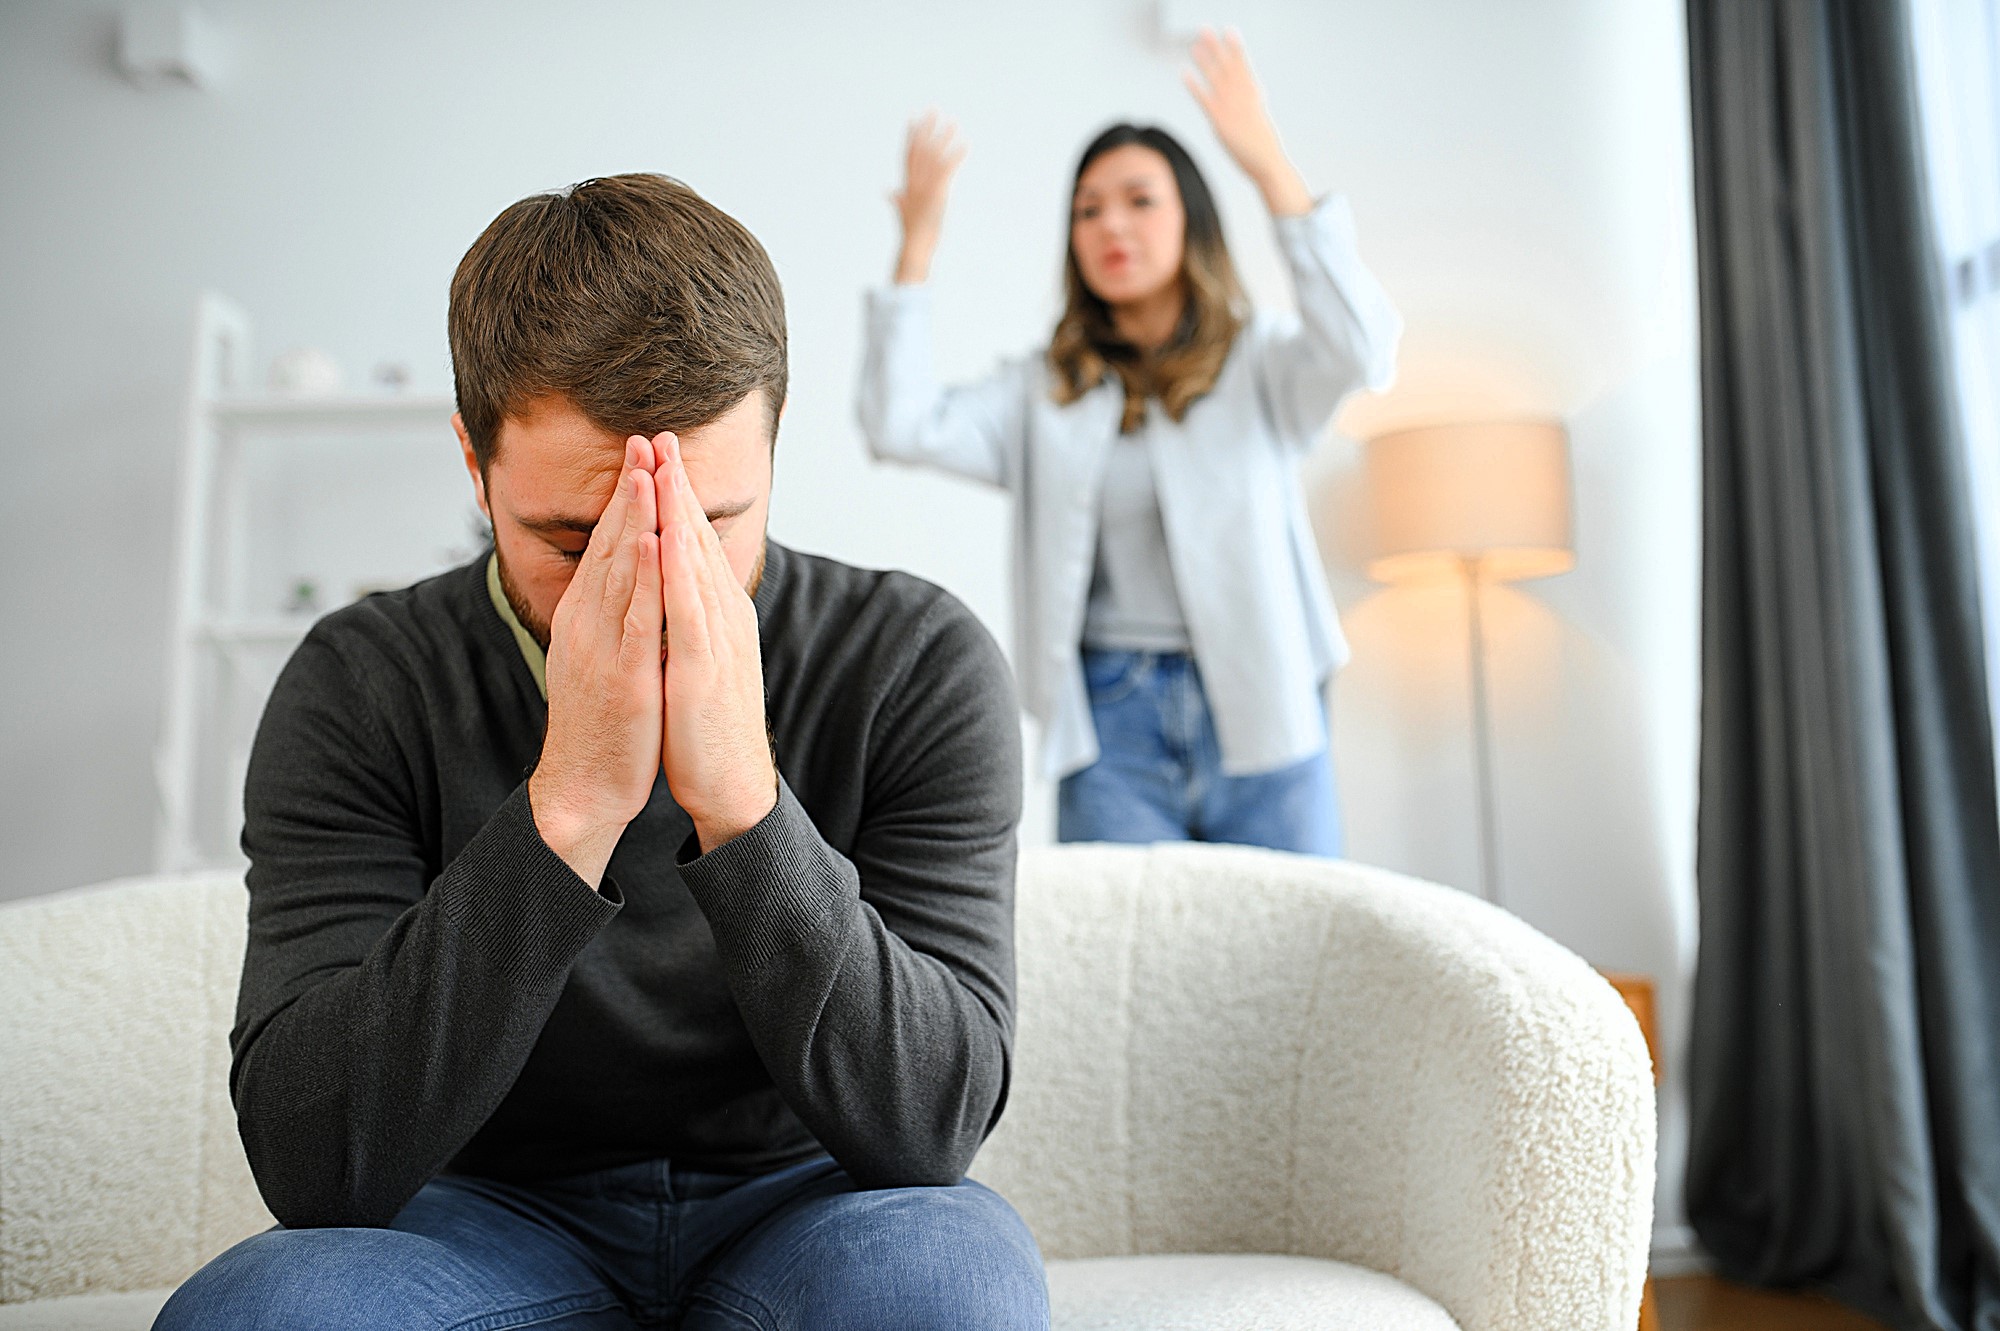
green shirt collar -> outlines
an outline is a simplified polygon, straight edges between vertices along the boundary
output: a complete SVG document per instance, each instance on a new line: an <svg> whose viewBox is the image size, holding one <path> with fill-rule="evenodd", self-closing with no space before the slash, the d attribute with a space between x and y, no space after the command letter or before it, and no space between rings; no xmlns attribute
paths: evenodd
<svg viewBox="0 0 2000 1331"><path fill-rule="evenodd" d="M547 699L546 670L546 652L520 621L507 599L500 578L497 551L489 557L486 575L487 589L494 608L501 620L511 631L523 658L543 699Z"/></svg>

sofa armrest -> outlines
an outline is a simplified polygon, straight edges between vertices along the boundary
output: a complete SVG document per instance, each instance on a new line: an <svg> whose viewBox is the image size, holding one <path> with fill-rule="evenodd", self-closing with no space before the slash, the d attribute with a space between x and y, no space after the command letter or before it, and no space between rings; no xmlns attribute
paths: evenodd
<svg viewBox="0 0 2000 1331"><path fill-rule="evenodd" d="M1396 1275L1441 1303L1469 1331L1628 1331L1636 1322L1650 1244L1655 1157L1654 1089L1649 1056L1632 1014L1612 988L1580 959L1507 913L1455 892L1372 870L1343 866L1345 906L1322 973L1301 1073L1293 1205L1299 1252L1350 1260Z"/></svg>
<svg viewBox="0 0 2000 1331"><path fill-rule="evenodd" d="M1277 1253L1340 1259L1399 1277L1446 1308L1466 1331L1627 1331L1635 1323L1650 1238L1654 1160L1653 1088L1643 1043L1628 1009L1583 961L1512 916L1458 892L1361 866L1230 846L1040 847L1024 853L1018 902L1019 1012L1010 1104L973 1172L1016 1204L1050 1258L1186 1253Z"/></svg>
<svg viewBox="0 0 2000 1331"><path fill-rule="evenodd" d="M228 1032L243 948L246 898L237 874L140 878L0 905L0 1136L0 1304L171 1287L235 1240L272 1223L255 1191L234 1127L227 1091Z"/></svg>

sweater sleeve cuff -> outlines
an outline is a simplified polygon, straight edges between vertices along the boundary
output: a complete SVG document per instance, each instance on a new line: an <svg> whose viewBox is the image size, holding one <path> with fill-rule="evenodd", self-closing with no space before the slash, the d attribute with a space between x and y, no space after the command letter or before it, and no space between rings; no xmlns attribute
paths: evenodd
<svg viewBox="0 0 2000 1331"><path fill-rule="evenodd" d="M927 284L893 284L869 289L866 296L866 313L869 326L878 337L900 329L925 326L931 310L931 291Z"/></svg>
<svg viewBox="0 0 2000 1331"><path fill-rule="evenodd" d="M721 946L753 963L777 957L807 941L836 932L842 905L859 899L858 878L851 864L826 842L781 776L777 803L761 822L709 852L701 854L693 836L684 847L680 875L709 922Z"/></svg>
<svg viewBox="0 0 2000 1331"><path fill-rule="evenodd" d="M561 980L576 957L622 907L622 896L608 878L601 893L590 888L542 839L533 820L526 782L513 792L445 870L432 890L445 916L473 943L478 953L504 971L524 977Z"/></svg>
<svg viewBox="0 0 2000 1331"><path fill-rule="evenodd" d="M928 309L930 302L930 286L925 283L894 283L870 288L867 293L867 300L872 310L891 311L909 309Z"/></svg>
<svg viewBox="0 0 2000 1331"><path fill-rule="evenodd" d="M1273 221L1281 248L1296 259L1305 253L1331 246L1353 249L1356 242L1354 221L1351 207L1345 195L1329 194L1318 200L1310 211L1295 216L1275 217Z"/></svg>

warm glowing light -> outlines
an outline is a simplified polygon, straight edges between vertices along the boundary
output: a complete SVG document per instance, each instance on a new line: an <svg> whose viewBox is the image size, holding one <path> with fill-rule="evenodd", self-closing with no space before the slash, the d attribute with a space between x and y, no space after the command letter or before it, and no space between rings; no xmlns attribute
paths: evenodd
<svg viewBox="0 0 2000 1331"><path fill-rule="evenodd" d="M1367 471L1375 524L1367 573L1379 582L1396 582L1472 574L1485 581L1515 581L1561 574L1574 567L1568 444L1563 426L1547 420L1456 424L1399 430L1374 437L1367 445Z"/></svg>

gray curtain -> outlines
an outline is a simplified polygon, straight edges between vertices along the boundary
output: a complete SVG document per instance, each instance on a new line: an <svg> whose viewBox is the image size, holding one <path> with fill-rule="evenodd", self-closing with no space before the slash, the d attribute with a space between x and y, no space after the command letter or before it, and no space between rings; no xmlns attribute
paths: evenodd
<svg viewBox="0 0 2000 1331"><path fill-rule="evenodd" d="M1688 0L1704 392L1704 642L1698 869L1701 934L1691 1047L1692 1136L1686 1200L1695 1231L1727 1275L1763 1285L1820 1287L1898 1326L2000 1330L2000 843L1968 506L1951 394L1940 279L1928 230L1907 15L1897 0Z"/></svg>

